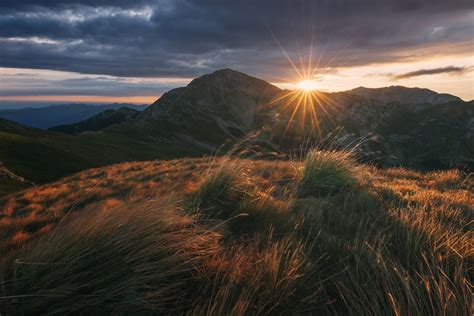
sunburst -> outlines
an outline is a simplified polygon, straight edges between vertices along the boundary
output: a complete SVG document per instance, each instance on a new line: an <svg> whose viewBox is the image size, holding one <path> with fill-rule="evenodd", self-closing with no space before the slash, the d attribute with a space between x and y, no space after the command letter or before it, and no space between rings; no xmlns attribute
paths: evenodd
<svg viewBox="0 0 474 316"><path fill-rule="evenodd" d="M302 128L310 128L320 133L320 121L317 113L324 113L326 117L330 119L331 115L338 107L336 103L324 93L320 92L323 88L316 78L324 52L326 45L325 45L322 53L318 58L314 58L313 51L313 39L312 37L306 61L302 57L300 53L298 56L298 62L294 61L272 31L269 29L274 39L282 51L293 71L293 80L277 78L280 82L287 82L293 89L273 99L268 105L273 106L277 106L282 111L291 111L288 121L285 128L285 134L293 123L300 123ZM331 68L327 65L324 65L324 69Z"/></svg>

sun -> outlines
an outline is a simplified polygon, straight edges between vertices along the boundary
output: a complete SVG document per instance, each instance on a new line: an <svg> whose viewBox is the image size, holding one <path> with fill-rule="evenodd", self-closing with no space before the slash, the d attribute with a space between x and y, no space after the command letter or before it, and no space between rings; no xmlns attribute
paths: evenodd
<svg viewBox="0 0 474 316"><path fill-rule="evenodd" d="M327 93L321 92L326 89L318 78L324 79L324 73L318 72L322 69L326 71L331 68L331 61L323 65L319 64L326 48L324 48L320 56L313 56L313 39L312 35L308 54L302 55L297 46L298 54L297 59L293 60L290 55L276 37L274 33L270 30L271 34L286 58L289 64L294 71L294 75L284 78L277 78L288 88L283 90L283 94L279 94L264 106L273 107L277 108L277 116L287 120L284 135L289 131L291 127L300 128L304 133L314 131L321 136L320 121L322 117L332 122L332 112L341 110L339 104Z"/></svg>
<svg viewBox="0 0 474 316"><path fill-rule="evenodd" d="M319 88L319 86L317 82L313 80L303 80L299 82L295 85L299 88L298 89L305 91L311 91L315 90Z"/></svg>

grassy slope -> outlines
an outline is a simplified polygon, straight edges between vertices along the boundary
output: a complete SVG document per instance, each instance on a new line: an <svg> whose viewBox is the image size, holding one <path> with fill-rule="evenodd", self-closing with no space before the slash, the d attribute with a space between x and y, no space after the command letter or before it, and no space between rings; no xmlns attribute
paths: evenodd
<svg viewBox="0 0 474 316"><path fill-rule="evenodd" d="M401 169L379 170L358 165L343 153L312 152L306 162L233 160L208 158L126 163L85 171L51 184L19 192L1 200L2 211L0 215L1 253L4 259L5 296L27 295L15 300L3 300L7 309L28 314L46 310L58 312L135 312L151 310L158 312L188 312L199 314L319 312L328 314L352 312L356 314L468 314L471 302L469 264L473 257L470 228L474 203L473 180L454 170L424 174Z"/></svg>
<svg viewBox="0 0 474 316"><path fill-rule="evenodd" d="M123 125L121 129L109 128L103 132L93 133L86 133L75 136L29 128L15 123L2 120L0 127L0 158L11 171L35 183L46 183L88 168L108 165L119 162L156 159L161 158L179 157L183 155L192 155L197 153L189 149L178 149L173 145L173 141L162 138L155 138L147 136L143 131L139 131L133 126Z"/></svg>

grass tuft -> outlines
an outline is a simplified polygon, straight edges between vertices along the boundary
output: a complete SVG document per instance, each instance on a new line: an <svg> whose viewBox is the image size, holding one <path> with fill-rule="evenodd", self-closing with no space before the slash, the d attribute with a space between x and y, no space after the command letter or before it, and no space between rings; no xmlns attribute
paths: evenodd
<svg viewBox="0 0 474 316"><path fill-rule="evenodd" d="M349 153L344 152L311 150L307 155L305 160L301 178L297 190L297 196L300 198L311 196L317 196L321 194L327 194L341 190L352 186L357 183L353 173L355 165L351 158Z"/></svg>
<svg viewBox="0 0 474 316"><path fill-rule="evenodd" d="M230 164L224 164L215 170L210 171L196 191L192 195L192 200L194 207L200 210L205 217L212 218L227 219L238 214L238 205L247 193L248 188L245 182L245 174L238 164L234 163L230 160L226 161Z"/></svg>

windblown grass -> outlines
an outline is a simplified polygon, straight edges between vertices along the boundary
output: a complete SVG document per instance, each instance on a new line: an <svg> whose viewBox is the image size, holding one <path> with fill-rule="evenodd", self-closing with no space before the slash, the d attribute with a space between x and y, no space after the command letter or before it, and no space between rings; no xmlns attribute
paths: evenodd
<svg viewBox="0 0 474 316"><path fill-rule="evenodd" d="M313 150L307 154L302 171L302 177L298 186L297 196L301 198L313 195L330 193L339 190L345 189L355 184L356 182L354 175L355 164L350 156L350 153L345 152Z"/></svg>
<svg viewBox="0 0 474 316"><path fill-rule="evenodd" d="M472 264L474 257L472 234L474 196L472 178L457 171L444 171L424 174L404 169L381 170L358 165L347 153L311 151L304 162L243 160L224 158L179 160L166 162L125 164L82 173L55 184L25 191L3 202L10 207L3 214L2 224L9 232L3 269L3 299L11 313L34 314L38 312L62 313L165 313L207 315L287 314L440 315L470 315L472 303ZM43 222L31 220L58 204L69 205L74 202L67 198L72 184L83 178L82 187L96 193L73 214L57 210ZM129 190L120 189L111 184L115 177L118 183L146 183L158 174L163 187L149 191L145 184ZM85 184L96 180L101 190L95 191ZM52 192L50 196L37 199L38 190ZM105 205L96 203L102 196L107 198Z"/></svg>
<svg viewBox="0 0 474 316"><path fill-rule="evenodd" d="M116 311L140 312L144 310L169 311L179 308L173 304L181 300L186 304L186 288L192 284L193 277L206 258L212 256L216 250L218 234L194 225L192 217L182 215L176 204L160 205L141 205L123 207L110 212L102 212L74 218L71 222L60 225L54 230L20 252L15 260L9 263L5 279L10 281L5 285L9 297L13 298L20 314L34 314L52 312L57 314L82 313L108 313Z"/></svg>

